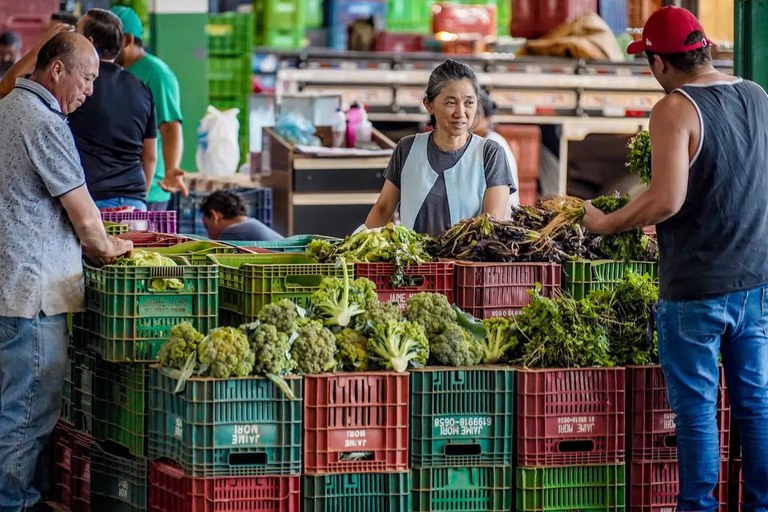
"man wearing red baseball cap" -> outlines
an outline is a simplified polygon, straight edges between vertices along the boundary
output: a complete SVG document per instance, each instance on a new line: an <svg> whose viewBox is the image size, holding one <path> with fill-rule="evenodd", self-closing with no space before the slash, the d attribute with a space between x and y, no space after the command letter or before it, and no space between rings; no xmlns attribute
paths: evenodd
<svg viewBox="0 0 768 512"><path fill-rule="evenodd" d="M680 480L678 511L715 511L720 507L711 494L719 479L720 457L716 416L719 377L718 358L722 354L732 412L740 427L743 452L744 511L768 511L768 207L768 95L758 84L718 72L711 63L710 44L699 21L687 10L668 6L653 13L644 27L642 39L629 46L629 53L645 52L653 73L668 95L654 106L650 120L653 177L650 187L622 209L607 216L588 204L583 224L594 233L609 234L649 225L657 225L660 248L660 299L657 309L659 356L667 384L670 405L675 412Z"/></svg>

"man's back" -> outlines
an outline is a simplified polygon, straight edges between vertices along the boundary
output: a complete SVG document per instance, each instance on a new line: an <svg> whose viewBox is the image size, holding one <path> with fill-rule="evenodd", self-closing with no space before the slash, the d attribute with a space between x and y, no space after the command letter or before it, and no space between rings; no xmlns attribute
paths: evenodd
<svg viewBox="0 0 768 512"><path fill-rule="evenodd" d="M768 283L768 209L764 207L768 192L768 96L760 86L748 81L737 81L687 85L675 92L687 97L695 106L701 121L701 135L698 149L691 162L686 199L680 211L674 216L658 226L661 249L661 297L674 300L694 299L742 290Z"/></svg>
<svg viewBox="0 0 768 512"><path fill-rule="evenodd" d="M91 195L96 201L118 197L145 199L147 187L142 162L143 140L156 138L156 128L153 98L147 86L116 64L103 62L100 65L100 75L94 85L94 93L80 108L69 117L70 124L82 162Z"/></svg>

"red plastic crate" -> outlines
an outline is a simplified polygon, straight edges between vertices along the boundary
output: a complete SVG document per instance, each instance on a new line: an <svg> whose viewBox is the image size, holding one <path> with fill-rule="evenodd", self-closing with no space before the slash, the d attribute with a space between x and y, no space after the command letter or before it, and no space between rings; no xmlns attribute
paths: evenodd
<svg viewBox="0 0 768 512"><path fill-rule="evenodd" d="M374 44L374 51L379 52L391 52L395 53L418 52L423 50L424 35L418 34L396 33L382 31L377 34Z"/></svg>
<svg viewBox="0 0 768 512"><path fill-rule="evenodd" d="M515 37L522 37L533 39L543 36L559 25L575 17L588 12L598 12L598 0L513 0L512 9L513 14L511 28L511 35Z"/></svg>
<svg viewBox="0 0 768 512"><path fill-rule="evenodd" d="M497 124L494 129L498 133L503 136L508 143L515 157L518 169L518 178L520 181L529 180L537 180L539 176L540 163L541 157L541 130L540 126L530 125Z"/></svg>
<svg viewBox="0 0 768 512"><path fill-rule="evenodd" d="M443 261L431 263L415 264L409 266L405 272L406 276L417 277L422 283L418 285L394 288L390 284L390 279L394 271L394 263L355 263L355 274L357 278L363 277L367 278L375 283L378 296L382 302L396 301L403 310L408 298L417 293L422 292L438 293L445 295L450 303L454 303L454 262Z"/></svg>
<svg viewBox="0 0 768 512"><path fill-rule="evenodd" d="M146 231L160 233L173 234L177 233L177 211L156 211L146 212L142 211L122 212L101 211L101 215L103 222L111 222L127 224L132 231Z"/></svg>
<svg viewBox="0 0 768 512"><path fill-rule="evenodd" d="M742 459L732 459L729 464L729 482L737 488L730 494L731 503L729 510L732 512L742 512L744 501L744 483Z"/></svg>
<svg viewBox="0 0 768 512"><path fill-rule="evenodd" d="M668 403L668 396L662 371L659 366L631 366L626 368L627 412L628 416L627 427L628 454L634 462L659 462L664 461L673 462L677 460L676 438L674 421L675 417ZM721 366L720 388L718 397L717 422L720 435L721 457L727 461L730 449L730 409L725 385L724 372Z"/></svg>
<svg viewBox="0 0 768 512"><path fill-rule="evenodd" d="M628 481L629 499L627 508L628 512L670 512L675 510L679 491L678 462L632 462L629 466L629 477ZM719 482L712 495L720 502L720 512L727 512L729 480L729 469L727 460L722 460L721 465Z"/></svg>
<svg viewBox="0 0 768 512"><path fill-rule="evenodd" d="M495 5L463 5L448 3L440 3L432 6L432 18L433 34L444 32L463 35L478 35L488 37L497 37L497 11Z"/></svg>
<svg viewBox="0 0 768 512"><path fill-rule="evenodd" d="M91 469L91 447L94 439L88 434L78 431L74 431L73 436L72 460L71 464L72 472L70 494L71 492L71 503L70 507L73 512L90 512L91 495L90 491Z"/></svg>
<svg viewBox="0 0 768 512"><path fill-rule="evenodd" d="M522 369L517 372L516 401L517 460L519 466L531 467L600 464L622 464L625 460L625 373L623 368L579 368L531 370Z"/></svg>
<svg viewBox="0 0 768 512"><path fill-rule="evenodd" d="M541 295L551 297L560 292L562 272L560 265L551 263L490 263L456 262L456 289L455 300L458 307L478 318L507 317L512 316L530 303L529 290L533 290L538 282L542 285Z"/></svg>
<svg viewBox="0 0 768 512"><path fill-rule="evenodd" d="M119 238L132 241L135 248L169 247L177 245L187 241L187 238L176 235L151 232L131 231L129 232L118 235Z"/></svg>
<svg viewBox="0 0 768 512"><path fill-rule="evenodd" d="M392 372L368 372L343 374L305 376L304 381L304 474L361 473L382 473L408 470L409 420L409 373L400 374ZM362 452L369 454L364 460L344 460L344 455Z"/></svg>
<svg viewBox="0 0 768 512"><path fill-rule="evenodd" d="M163 462L150 462L149 501L151 511L159 512L300 512L301 501L300 496L301 476L194 478L185 476L180 468Z"/></svg>
<svg viewBox="0 0 768 512"><path fill-rule="evenodd" d="M59 420L52 434L53 445L53 471L51 475L51 488L53 492L53 501L68 510L71 504L72 460L74 427L66 422Z"/></svg>

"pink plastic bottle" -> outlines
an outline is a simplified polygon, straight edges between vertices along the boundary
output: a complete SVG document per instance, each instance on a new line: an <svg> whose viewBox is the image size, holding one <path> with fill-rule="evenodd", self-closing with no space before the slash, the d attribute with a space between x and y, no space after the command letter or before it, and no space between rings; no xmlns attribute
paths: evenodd
<svg viewBox="0 0 768 512"><path fill-rule="evenodd" d="M346 135L348 148L355 148L357 128L362 120L362 110L360 106L356 101L351 106L347 113L347 130Z"/></svg>

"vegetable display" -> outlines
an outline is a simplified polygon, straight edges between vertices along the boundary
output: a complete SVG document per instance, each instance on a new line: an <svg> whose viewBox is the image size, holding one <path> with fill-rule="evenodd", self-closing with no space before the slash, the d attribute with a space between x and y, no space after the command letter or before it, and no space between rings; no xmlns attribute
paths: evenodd
<svg viewBox="0 0 768 512"><path fill-rule="evenodd" d="M348 274L348 267L343 256L337 262L343 267L343 278L331 277L324 278L319 288L311 297L312 309L313 313L321 319L326 326L348 327L355 317L363 313L372 304L378 302L375 286L373 282L365 278L360 278L350 281Z"/></svg>
<svg viewBox="0 0 768 512"><path fill-rule="evenodd" d="M596 243L600 253L608 258L619 261L653 261L658 260L658 245L640 229L633 229L628 231L609 236L602 236L597 238ZM591 204L604 213L611 213L627 205L632 200L628 194L621 195L616 194L612 196L604 196L594 199Z"/></svg>
<svg viewBox="0 0 768 512"><path fill-rule="evenodd" d="M211 331L199 344L198 349L199 362L202 367L200 374L208 374L212 377L217 378L244 377L250 374L254 365L255 357L245 334L241 331L232 327L220 327Z"/></svg>
<svg viewBox="0 0 768 512"><path fill-rule="evenodd" d="M134 249L129 256L123 256L116 259L113 264L114 266L131 267L174 267L178 266L174 260L168 257L155 252L142 249ZM184 283L180 279L174 278L155 278L150 280L149 290L155 292L177 291L184 290Z"/></svg>

